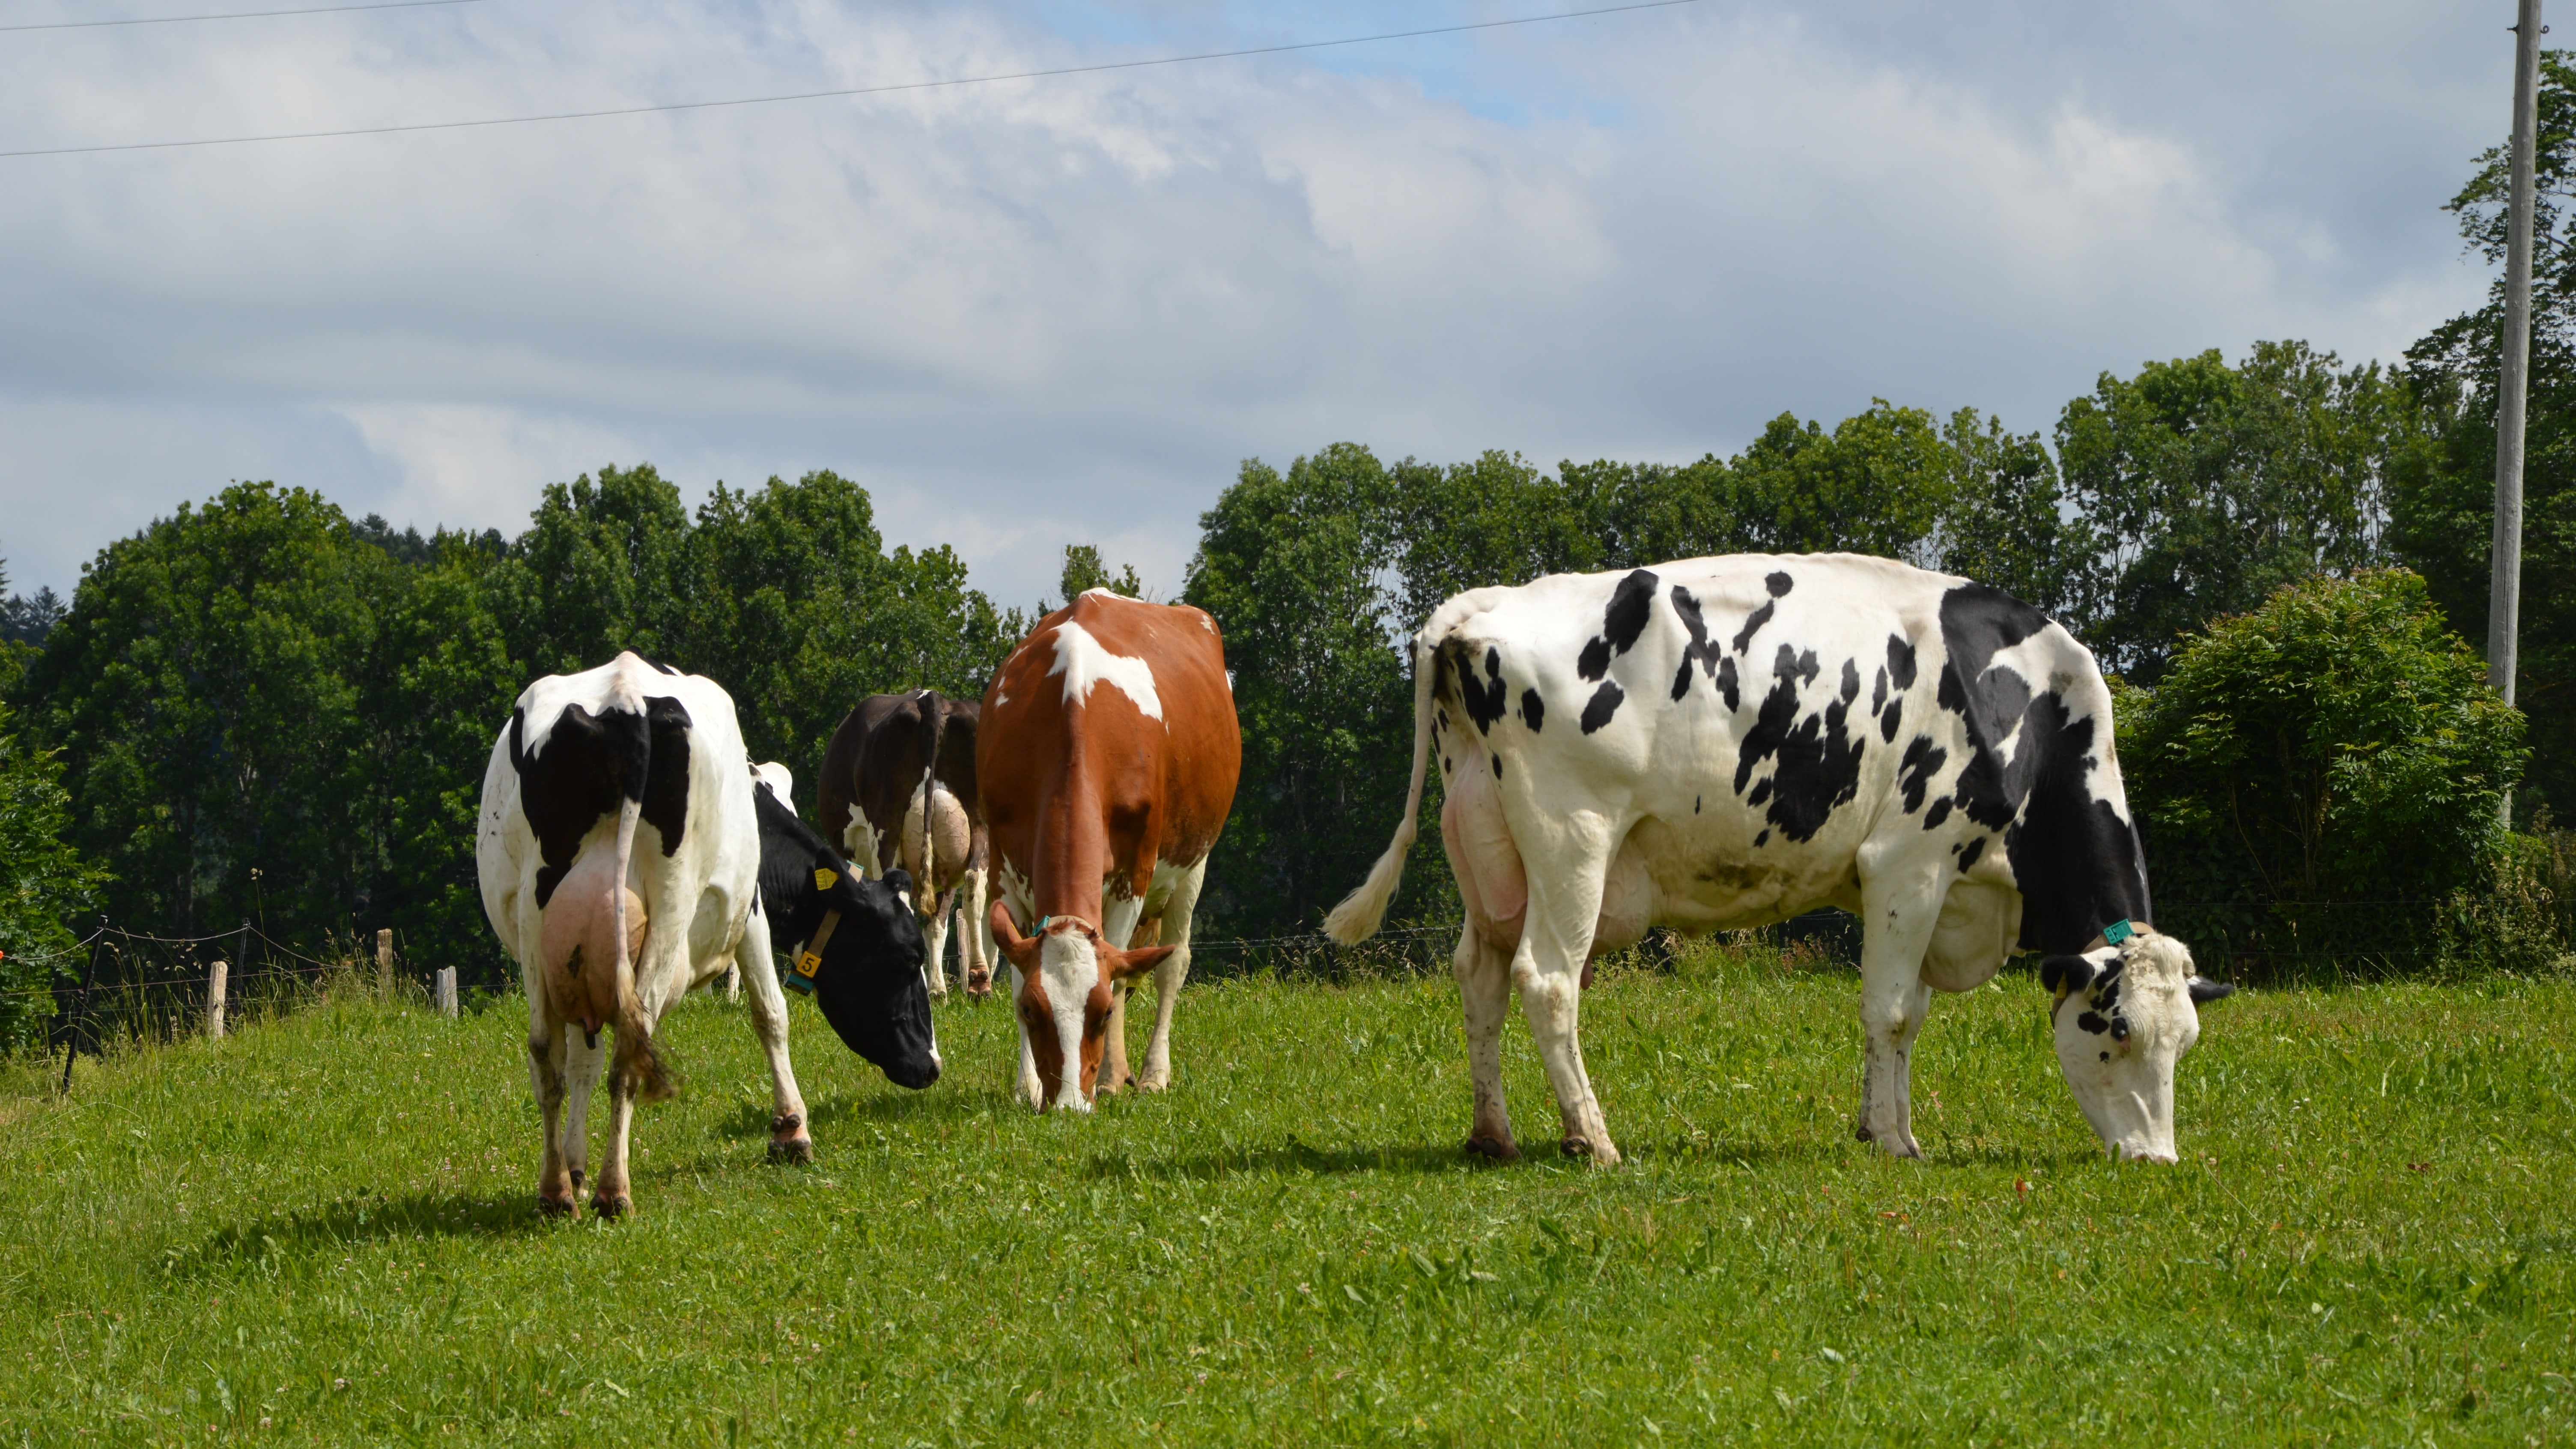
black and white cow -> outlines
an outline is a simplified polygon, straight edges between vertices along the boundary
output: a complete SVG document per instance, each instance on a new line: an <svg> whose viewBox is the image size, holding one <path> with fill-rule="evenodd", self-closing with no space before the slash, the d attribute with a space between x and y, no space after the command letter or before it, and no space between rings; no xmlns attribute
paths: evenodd
<svg viewBox="0 0 2576 1449"><path fill-rule="evenodd" d="M1474 1149L1516 1156L1499 1074L1499 1036L1511 986L1517 985L1559 1104L1568 1150L1618 1160L1580 1055L1576 1011L1587 962L1660 924L1696 931L1773 923L1826 904L1854 911L1864 923L1862 1013L1867 1049L1858 1135L1911 1157L1909 1054L1933 989L1965 991L1990 979L2013 949L2047 952L2062 1067L2085 1115L2115 1154L2171 1161L2173 1064L2198 1036L2196 1006L2229 989L2197 978L2183 944L2152 931L2147 877L2113 753L2110 693L2090 653L2059 626L2001 591L1883 559L1827 555L1722 557L1470 591L1443 603L1415 636L1416 734L1408 809L1389 852L1326 922L1334 939L1353 944L1377 929L1413 838L1427 758L1437 755L1446 794L1440 824L1468 917L1456 954L1475 1090Z"/></svg>
<svg viewBox="0 0 2576 1449"><path fill-rule="evenodd" d="M792 944L788 986L810 993L837 1036L899 1086L916 1089L932 1086L941 1071L923 970L927 944L909 899L912 881L899 867L880 879L866 879L795 812L773 787L786 779L782 766L761 765L754 793L760 839L760 893L775 939Z"/></svg>
<svg viewBox="0 0 2576 1449"><path fill-rule="evenodd" d="M667 1095L672 1087L652 1037L661 1013L683 993L738 964L751 983L751 1016L773 1078L772 1156L801 1161L813 1156L806 1111L789 1064L786 1006L771 962L769 926L757 886L762 854L751 775L730 697L715 683L625 654L599 669L537 680L523 692L494 746L483 789L476 856L482 900L498 939L521 965L529 1003L530 1075L546 1122L539 1205L549 1212L573 1212L587 1157L586 1105L603 1067L599 1031L613 1028L612 1131L592 1205L611 1216L632 1208L627 1153L633 1103Z"/></svg>

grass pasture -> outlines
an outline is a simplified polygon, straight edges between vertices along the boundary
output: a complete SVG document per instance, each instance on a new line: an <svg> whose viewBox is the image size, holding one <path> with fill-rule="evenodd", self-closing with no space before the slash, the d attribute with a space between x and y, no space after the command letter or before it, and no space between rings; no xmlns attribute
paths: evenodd
<svg viewBox="0 0 2576 1449"><path fill-rule="evenodd" d="M244 1028L235 1039L83 1060L67 1103L28 1064L0 1103L0 1437L10 1442L860 1444L1505 1442L2576 1443L2571 1131L2561 1041L2576 991L2556 982L2253 993L2213 1007L2180 1083L2181 1167L2104 1162L2054 1070L2040 989L2026 974L1936 1005L1916 1066L1923 1163L1895 1163L1849 1134L1859 1084L1855 977L1755 964L1702 947L1669 972L1607 971L1585 1001L1588 1056L1628 1166L1598 1172L1554 1154L1555 1116L1522 1024L1506 1035L1521 1163L1493 1167L1460 1156L1469 1103L1454 988L1444 977L1337 985L1241 978L1186 989L1170 1095L1110 1100L1089 1120L1036 1116L1005 1102L1010 1018L997 1006L940 1008L946 1079L921 1095L893 1089L796 1006L796 1055L822 1160L806 1170L765 1165L766 1094L740 1008L693 998L667 1019L684 1094L639 1114L634 1220L543 1222L532 1211L537 1132L513 999L457 1022L346 997Z"/></svg>

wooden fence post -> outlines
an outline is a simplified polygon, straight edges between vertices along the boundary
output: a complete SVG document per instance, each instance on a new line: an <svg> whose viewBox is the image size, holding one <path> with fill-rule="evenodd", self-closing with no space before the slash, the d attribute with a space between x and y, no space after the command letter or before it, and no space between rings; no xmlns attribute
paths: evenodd
<svg viewBox="0 0 2576 1449"><path fill-rule="evenodd" d="M217 959L210 964L206 1016L206 1034L210 1040L221 1040L226 1034L226 1008L228 964L225 960Z"/></svg>
<svg viewBox="0 0 2576 1449"><path fill-rule="evenodd" d="M434 996L435 1008L439 1015L450 1018L458 1017L457 982L457 968L451 966L438 969L434 977Z"/></svg>
<svg viewBox="0 0 2576 1449"><path fill-rule="evenodd" d="M392 932L387 928L378 930L376 941L379 999L390 1002L393 998L394 973L393 960Z"/></svg>

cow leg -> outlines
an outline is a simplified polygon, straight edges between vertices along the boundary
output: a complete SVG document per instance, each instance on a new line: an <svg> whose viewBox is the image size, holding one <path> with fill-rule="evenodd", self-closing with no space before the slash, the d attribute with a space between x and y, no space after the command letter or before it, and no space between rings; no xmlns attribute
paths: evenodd
<svg viewBox="0 0 2576 1449"><path fill-rule="evenodd" d="M1126 983L1114 983L1111 988L1111 1006L1105 1029L1104 1057L1099 1076L1099 1090L1116 1094L1135 1084L1126 1047L1126 1002L1130 992ZM1123 950L1133 945L1141 921L1145 900L1142 896L1104 901L1102 933L1108 944Z"/></svg>
<svg viewBox="0 0 2576 1449"><path fill-rule="evenodd" d="M611 1075L609 1086L611 1120L607 1146L592 1200L593 1213L602 1218L617 1218L632 1211L632 1202L628 1166L629 1137L634 1103L633 1085L624 1072Z"/></svg>
<svg viewBox="0 0 2576 1449"><path fill-rule="evenodd" d="M1587 1076L1578 1040L1582 974L1600 911L1610 853L1607 841L1591 839L1600 822L1589 818L1557 824L1547 856L1567 860L1571 868L1553 876L1539 868L1529 871L1531 895L1521 941L1513 957L1512 974L1559 1106L1565 1151L1607 1167L1621 1161ZM1525 859L1541 859L1524 849Z"/></svg>
<svg viewBox="0 0 2576 1449"><path fill-rule="evenodd" d="M926 951L923 969L927 988L932 997L942 999L946 997L949 987L946 965L946 949L949 936L949 907L954 895L954 890L947 894L935 897L932 911L923 923Z"/></svg>
<svg viewBox="0 0 2576 1449"><path fill-rule="evenodd" d="M1863 880L1862 1024L1865 1036L1864 1081L1856 1137L1880 1143L1895 1157L1921 1157L1921 1151L1910 1129L1910 1063L1912 1047L1928 1007L1929 990L1922 979L1923 957L1936 928L1942 895L1938 882L1909 878Z"/></svg>
<svg viewBox="0 0 2576 1449"><path fill-rule="evenodd" d="M972 869L966 873L962 886L963 903L960 909L959 933L961 964L965 967L967 993L970 999L980 1001L991 993L994 953L987 912L988 870Z"/></svg>
<svg viewBox="0 0 2576 1449"><path fill-rule="evenodd" d="M599 1081L608 1052L607 1045L586 1045L580 1028L567 1021L558 1030L563 1043L563 1075L566 1085L566 1108L559 1148L568 1167L570 1187L576 1196L585 1183L588 1150L587 1115L592 1091Z"/></svg>
<svg viewBox="0 0 2576 1449"><path fill-rule="evenodd" d="M1501 1035L1510 1004L1510 956L1483 941L1471 919L1464 927L1453 957L1453 969L1460 986L1474 1099L1474 1117L1466 1150L1503 1160L1517 1159L1520 1155L1509 1120L1500 1066Z"/></svg>
<svg viewBox="0 0 2576 1449"><path fill-rule="evenodd" d="M1018 1018L1019 1055L1015 1091L1018 1098L1028 1103L1033 1109L1043 1111L1045 1106L1044 1090L1025 1018ZM1017 966L1006 962L1009 975L1010 997L1016 1003L1021 993L1023 981L1022 974Z"/></svg>
<svg viewBox="0 0 2576 1449"><path fill-rule="evenodd" d="M808 1114L793 1074L789 1050L788 1009L778 979L765 911L755 909L750 915L734 957L750 984L750 1015L753 1027L767 1060L773 1084L772 1134L768 1150L771 1161L812 1162L815 1152L808 1131Z"/></svg>
<svg viewBox="0 0 2576 1449"><path fill-rule="evenodd" d="M544 1137L538 1197L539 1212L550 1215L571 1215L577 1213L577 1184L572 1180L560 1134L566 1091L562 1052L569 1035L559 1024L542 1020L542 1002L532 1008L532 1022L528 1045L532 1086L542 1114Z"/></svg>
<svg viewBox="0 0 2576 1449"><path fill-rule="evenodd" d="M1203 888L1208 861L1204 858L1173 885L1160 916L1160 943L1174 944L1178 948L1154 968L1153 977L1157 993L1156 1016L1140 1084L1143 1090L1159 1092L1168 1089L1171 1078L1170 1042L1177 998L1192 960L1191 939L1195 907Z"/></svg>

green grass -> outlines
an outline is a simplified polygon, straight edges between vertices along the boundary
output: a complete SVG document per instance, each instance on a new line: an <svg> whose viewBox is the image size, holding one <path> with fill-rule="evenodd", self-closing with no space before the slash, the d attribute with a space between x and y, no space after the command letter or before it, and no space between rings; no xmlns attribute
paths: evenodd
<svg viewBox="0 0 2576 1449"><path fill-rule="evenodd" d="M1925 1163L1895 1163L1850 1136L1859 1073L1854 977L1768 968L1698 950L1673 975L1607 971L1585 1003L1586 1046L1627 1166L1598 1172L1555 1155L1555 1113L1517 1019L1507 1065L1526 1161L1490 1167L1460 1157L1469 1104L1454 988L1443 978L1332 986L1259 980L1194 983L1182 1001L1173 1093L1107 1101L1093 1118L1037 1117L1005 1102L1010 1019L996 1006L940 1008L947 1079L922 1095L891 1088L796 1006L796 1056L822 1158L806 1170L764 1164L767 1099L741 1009L697 998L667 1020L685 1093L639 1115L634 1220L551 1223L533 1213L536 1131L514 999L460 1021L345 999L251 1026L234 1039L83 1061L68 1104L46 1096L30 1063L0 1106L0 1436L12 1442L986 1443L1693 1442L2570 1442L2576 1350L2568 1252L2575 1167L2562 1062L2576 991L2550 982L2252 994L2212 1008L2179 1089L2181 1167L2104 1162L2054 1071L2040 990L2026 975L1936 1005L1916 1070Z"/></svg>

